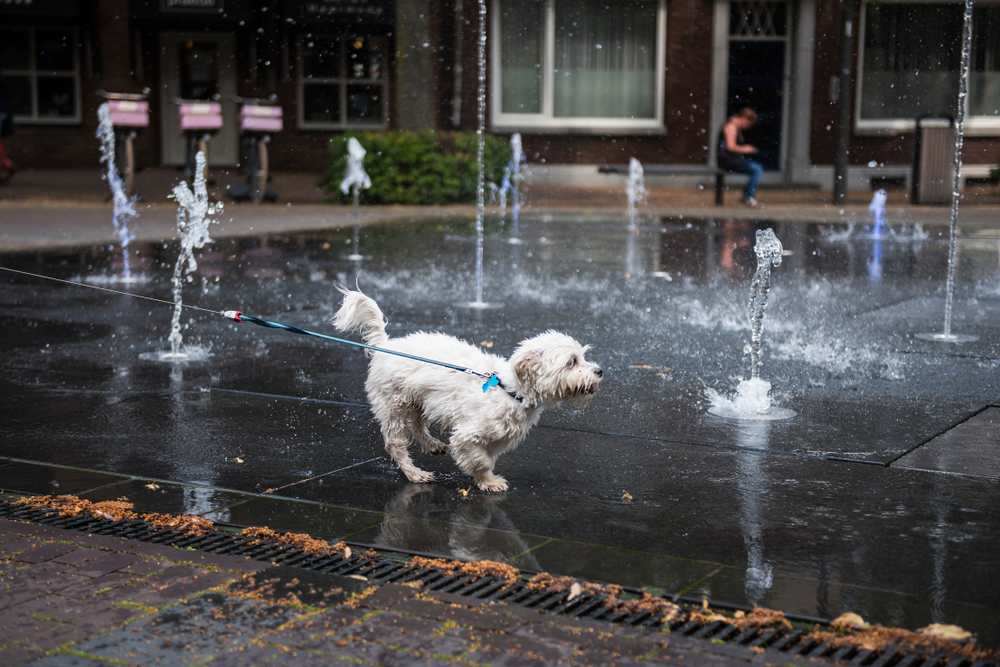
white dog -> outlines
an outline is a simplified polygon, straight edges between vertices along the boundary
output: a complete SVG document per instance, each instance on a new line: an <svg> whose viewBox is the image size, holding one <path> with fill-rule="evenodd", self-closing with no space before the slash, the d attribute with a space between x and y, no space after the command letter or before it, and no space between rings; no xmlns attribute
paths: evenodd
<svg viewBox="0 0 1000 667"><path fill-rule="evenodd" d="M366 383L367 394L384 439L387 452L410 482L429 483L434 475L414 465L408 452L409 445L415 441L424 452L438 454L448 452L462 471L473 477L478 488L488 492L506 492L509 482L492 472L498 456L516 448L526 437L546 407L568 399L590 397L598 390L603 374L602 368L584 359L588 348L563 333L549 331L521 342L509 360L482 352L479 348L446 334L420 332L391 340L386 333L386 321L376 302L359 291L341 290L345 298L332 323L343 332L360 332L366 343L498 375L501 385L484 393L480 377L387 354L373 354ZM430 433L431 426L446 434L448 442L441 442Z"/></svg>

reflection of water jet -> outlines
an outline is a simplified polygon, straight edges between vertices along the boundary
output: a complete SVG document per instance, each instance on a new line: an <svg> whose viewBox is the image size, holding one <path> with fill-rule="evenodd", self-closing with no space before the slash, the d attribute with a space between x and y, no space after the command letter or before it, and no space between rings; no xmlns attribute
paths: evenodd
<svg viewBox="0 0 1000 667"><path fill-rule="evenodd" d="M770 423L766 421L756 421L741 425L736 438L741 451L737 452L737 489L739 493L740 513L740 523L747 559L744 583L744 589L747 600L755 606L762 604L773 583L773 565L765 559L763 542L764 524L762 502L768 491L768 481L762 465L769 442Z"/></svg>

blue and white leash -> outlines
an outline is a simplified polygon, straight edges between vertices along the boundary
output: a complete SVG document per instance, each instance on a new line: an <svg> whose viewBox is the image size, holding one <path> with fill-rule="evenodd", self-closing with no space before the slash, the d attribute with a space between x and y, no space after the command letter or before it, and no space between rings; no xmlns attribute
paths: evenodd
<svg viewBox="0 0 1000 667"><path fill-rule="evenodd" d="M285 323L266 319L240 311L221 311L223 316L236 322L249 322L263 327L282 330L370 351L392 355L428 364L435 365L459 372L476 376L485 381L482 386L482 392L487 392L494 387L499 387L518 401L522 400L519 394L510 391L504 387L499 377L495 372L487 373L470 368L421 356L346 339L303 328Z"/></svg>
<svg viewBox="0 0 1000 667"><path fill-rule="evenodd" d="M222 311L214 310L194 305L180 304L184 308L220 315L236 322L249 322L263 327L281 330L379 353L392 355L423 363L434 365L477 377L484 380L481 390L485 393L496 386L516 401L523 402L523 397L518 393L508 389L502 383L497 373L480 371L470 368L400 351L371 345L318 332L281 322L270 320L236 310ZM146 300L168 305L175 306L174 302L120 290L63 279L1 266L0 270L31 277Z"/></svg>

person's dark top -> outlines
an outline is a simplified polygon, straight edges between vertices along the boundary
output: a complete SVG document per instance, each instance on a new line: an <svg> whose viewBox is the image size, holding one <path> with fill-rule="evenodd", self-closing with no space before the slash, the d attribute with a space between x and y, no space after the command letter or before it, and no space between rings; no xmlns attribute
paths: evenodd
<svg viewBox="0 0 1000 667"><path fill-rule="evenodd" d="M720 158L735 159L741 159L746 157L742 154L730 152L727 147L725 135L725 126L729 123L727 122L720 130L718 134L718 155ZM738 130L736 138L736 144L741 146L744 142L744 139L742 130Z"/></svg>

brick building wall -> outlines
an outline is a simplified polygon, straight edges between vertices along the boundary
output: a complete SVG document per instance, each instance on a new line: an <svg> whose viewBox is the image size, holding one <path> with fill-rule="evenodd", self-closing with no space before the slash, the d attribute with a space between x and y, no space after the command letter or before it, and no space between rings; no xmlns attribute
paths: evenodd
<svg viewBox="0 0 1000 667"><path fill-rule="evenodd" d="M664 126L662 131L630 133L626 131L601 134L590 132L521 130L524 147L530 161L557 164L592 164L626 162L630 156L651 163L706 163L709 152L712 57L712 0L667 0L667 13L664 100ZM478 4L475 0L464 0L465 27L463 45L465 57L462 82L462 128L471 131L476 128L476 107L477 75L475 58L477 46ZM444 80L450 80L451 66L443 65ZM490 113L487 109L487 127L491 125ZM441 115L450 116L450 105ZM438 127L449 128L449 122Z"/></svg>
<svg viewBox="0 0 1000 667"><path fill-rule="evenodd" d="M811 159L813 164L828 165L833 163L836 124L838 112L837 106L830 99L831 79L839 75L840 26L841 22L840 3L817 2L814 71L814 91L812 108ZM860 133L852 129L850 149L851 164L862 165L874 161L888 165L908 166L912 163L914 133L910 131L880 135ZM1000 137L967 136L963 161L967 164L997 164L1000 160ZM858 47L862 1L856 0L857 25L855 31L854 70L856 76L861 51ZM858 89L855 85L851 96L856 98ZM852 108L852 128L855 120Z"/></svg>
<svg viewBox="0 0 1000 667"><path fill-rule="evenodd" d="M333 28L289 19L289 5L281 0L264 0L247 4L247 21L200 22L192 19L171 19L150 13L136 17L136 5L156 0L98 0L80 3L79 19L0 16L6 24L79 25L80 93L80 124L63 125L20 124L7 146L12 156L22 167L93 167L97 158L96 129L97 89L136 93L147 85L151 90L151 127L139 137L136 150L140 166L162 164L161 103L164 73L159 71L163 32L181 30L230 32L236 35L237 93L243 96L264 96L275 91L284 110L285 130L273 138L272 165L274 169L312 171L319 176L329 164L329 141L343 131L306 129L299 127L298 37ZM712 128L713 28L714 0L667 0L662 128L650 131L627 131L599 134L585 131L524 129L521 134L530 161L552 164L622 163L632 155L647 163L706 164L716 128ZM472 132L476 126L476 67L478 0L394 0L387 26L388 128L430 126L446 132L456 128L452 118L455 111L455 67L461 50L460 109L458 128ZM798 38L814 39L809 158L812 165L828 165L832 162L837 108L830 98L830 82L839 69L839 2L816 2L815 34ZM877 135L852 132L852 162L858 166L872 160L889 165L907 166L912 158L912 132ZM967 141L966 161L971 164L1000 163L1000 137L971 136ZM398 29L400 19L406 22L406 29ZM408 113L418 106L421 114Z"/></svg>

